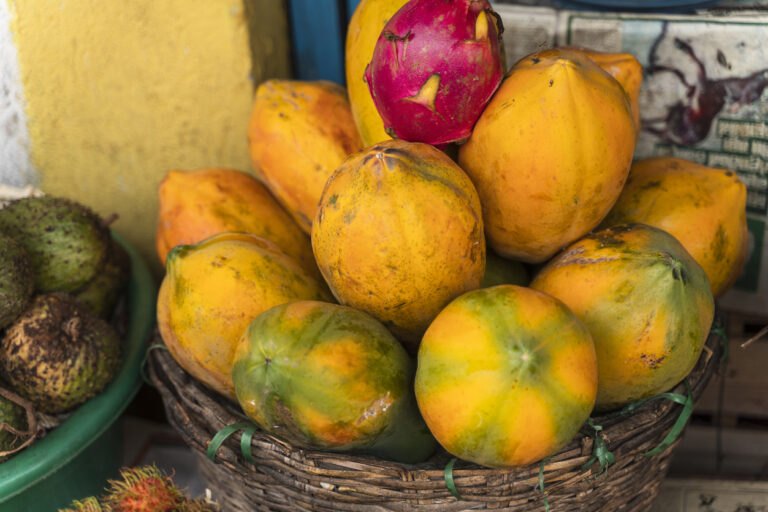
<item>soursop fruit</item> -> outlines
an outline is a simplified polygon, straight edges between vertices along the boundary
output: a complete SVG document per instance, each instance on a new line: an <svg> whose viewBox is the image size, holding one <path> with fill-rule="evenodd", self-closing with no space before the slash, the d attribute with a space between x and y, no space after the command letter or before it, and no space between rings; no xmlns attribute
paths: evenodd
<svg viewBox="0 0 768 512"><path fill-rule="evenodd" d="M106 319L110 318L119 300L131 271L130 257L126 250L112 238L110 247L103 269L86 286L74 295L95 313L102 318Z"/></svg>
<svg viewBox="0 0 768 512"><path fill-rule="evenodd" d="M0 373L14 391L31 402L37 410L50 414L65 412L81 404L101 392L112 379L119 367L121 350L119 337L109 323L98 317L75 298L65 293L54 293L36 296L29 307L6 331L0 342Z"/></svg>
<svg viewBox="0 0 768 512"><path fill-rule="evenodd" d="M109 248L110 236L100 217L81 204L67 199L48 196L24 198L14 201L0 211L0 231L4 232L22 245L28 252L35 277L35 286L38 291L45 292L57 291L74 292L82 288L97 275L103 265Z"/></svg>
<svg viewBox="0 0 768 512"><path fill-rule="evenodd" d="M34 277L27 252L20 244L0 232L0 329L4 328L14 321L24 310L28 305L34 291Z"/></svg>

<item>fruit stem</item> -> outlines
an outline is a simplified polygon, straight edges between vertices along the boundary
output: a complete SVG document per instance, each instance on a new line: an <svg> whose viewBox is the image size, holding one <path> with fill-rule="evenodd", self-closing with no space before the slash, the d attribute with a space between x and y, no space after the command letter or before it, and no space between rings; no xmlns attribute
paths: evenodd
<svg viewBox="0 0 768 512"><path fill-rule="evenodd" d="M113 213L101 221L103 222L101 223L103 228L107 228L113 223L117 220L119 219L119 217L118 213Z"/></svg>

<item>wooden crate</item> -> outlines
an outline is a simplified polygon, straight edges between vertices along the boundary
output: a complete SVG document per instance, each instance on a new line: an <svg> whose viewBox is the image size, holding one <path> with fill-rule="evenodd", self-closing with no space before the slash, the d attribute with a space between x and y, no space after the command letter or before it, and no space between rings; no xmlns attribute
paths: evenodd
<svg viewBox="0 0 768 512"><path fill-rule="evenodd" d="M766 323L765 319L753 318L731 313L726 315L726 330L729 340L728 357L719 373L713 377L696 406L695 414L720 418L720 422L734 427L740 422L752 420L768 420L768 336L764 336L745 347L741 345L755 335Z"/></svg>

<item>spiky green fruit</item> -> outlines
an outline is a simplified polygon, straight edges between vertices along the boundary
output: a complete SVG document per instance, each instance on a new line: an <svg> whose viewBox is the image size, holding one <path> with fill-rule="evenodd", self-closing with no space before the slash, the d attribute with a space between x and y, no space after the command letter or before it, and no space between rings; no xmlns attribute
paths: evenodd
<svg viewBox="0 0 768 512"><path fill-rule="evenodd" d="M27 252L22 246L10 237L0 233L0 329L4 328L16 319L28 305L34 291L34 277Z"/></svg>
<svg viewBox="0 0 768 512"><path fill-rule="evenodd" d="M101 392L112 379L120 364L120 340L112 327L105 321L99 318L72 296L61 292L36 296L29 308L6 330L5 336L0 340L0 373L16 392L33 403L36 409L51 414L61 413L73 408Z"/></svg>
<svg viewBox="0 0 768 512"><path fill-rule="evenodd" d="M102 318L108 319L114 311L131 271L130 257L127 252L119 243L112 239L104 266L94 279L75 295L79 300L85 304L95 313Z"/></svg>
<svg viewBox="0 0 768 512"><path fill-rule="evenodd" d="M62 198L45 196L24 198L13 202L0 211L0 230L11 236L28 251L35 278L35 287L42 292L60 291L75 292L91 281L102 268L109 246L109 234L100 217L81 204Z"/></svg>

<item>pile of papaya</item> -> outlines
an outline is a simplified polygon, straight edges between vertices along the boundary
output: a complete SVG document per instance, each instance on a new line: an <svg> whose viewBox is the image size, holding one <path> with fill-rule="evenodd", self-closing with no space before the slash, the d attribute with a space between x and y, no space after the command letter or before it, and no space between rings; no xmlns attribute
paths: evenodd
<svg viewBox="0 0 768 512"><path fill-rule="evenodd" d="M687 376L700 356L713 321L715 302L736 280L746 257L746 188L735 173L669 157L633 161L640 116L638 98L643 69L635 57L578 48L551 48L526 56L506 69L501 20L486 0L362 0L349 23L346 50L347 88L324 81L269 80L258 86L247 134L255 175L231 169L173 170L160 183L156 249L167 270L158 296L158 324L164 342L178 363L197 380L238 405L261 429L301 447L366 454L397 461L418 462L429 458L439 445L454 456L489 467L513 467L541 460L569 443L593 411L607 412L671 389Z"/></svg>

